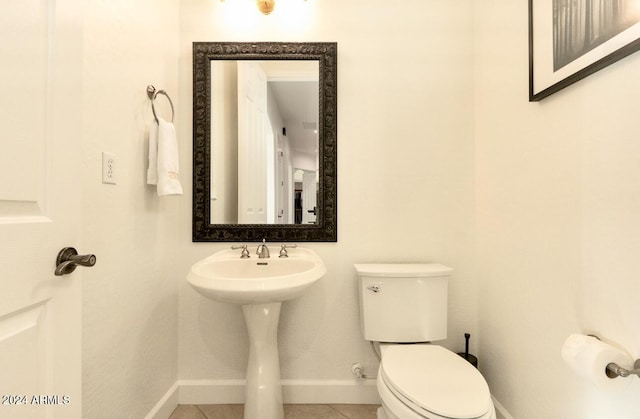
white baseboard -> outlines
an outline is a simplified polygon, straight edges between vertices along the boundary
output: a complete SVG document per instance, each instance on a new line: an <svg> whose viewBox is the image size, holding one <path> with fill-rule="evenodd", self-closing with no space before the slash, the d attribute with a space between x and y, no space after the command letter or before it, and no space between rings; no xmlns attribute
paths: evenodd
<svg viewBox="0 0 640 419"><path fill-rule="evenodd" d="M333 403L338 404L342 403L347 404L379 404L380 400L378 394L375 380L363 380L350 379L346 380L282 380L283 396L284 403L301 404L317 404L315 403L328 404Z"/></svg>
<svg viewBox="0 0 640 419"><path fill-rule="evenodd" d="M179 404L243 404L245 396L244 393L245 380L178 380L179 392Z"/></svg>
<svg viewBox="0 0 640 419"><path fill-rule="evenodd" d="M175 382L171 387L145 417L145 419L168 419L179 403L178 392L178 382Z"/></svg>
<svg viewBox="0 0 640 419"><path fill-rule="evenodd" d="M302 404L327 404L331 403L342 404L380 404L374 380L357 380L282 380L283 403ZM178 404L239 404L244 403L245 380L178 380L149 413L144 419L167 419Z"/></svg>
<svg viewBox="0 0 640 419"><path fill-rule="evenodd" d="M497 419L514 419L498 401L492 395L492 399L496 410Z"/></svg>
<svg viewBox="0 0 640 419"><path fill-rule="evenodd" d="M317 403L339 403L360 404L379 403L375 382L371 380L281 380L284 403L302 404ZM179 404L223 404L244 403L244 380L179 380Z"/></svg>

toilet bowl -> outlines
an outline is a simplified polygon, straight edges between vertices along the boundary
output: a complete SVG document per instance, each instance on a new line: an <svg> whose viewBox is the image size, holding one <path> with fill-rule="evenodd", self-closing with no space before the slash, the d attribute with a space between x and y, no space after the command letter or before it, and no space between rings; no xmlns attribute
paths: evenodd
<svg viewBox="0 0 640 419"><path fill-rule="evenodd" d="M495 412L488 387L482 375L470 364L456 354L441 346L429 344L400 345L396 344L380 344L382 357L376 383L382 406L378 413L378 419L487 419L495 419Z"/></svg>
<svg viewBox="0 0 640 419"><path fill-rule="evenodd" d="M377 378L377 388L382 406L377 413L379 419L496 419L495 411L488 386L480 372L464 359L446 348L429 342L445 339L447 332L447 285L452 269L443 265L427 263L407 264L355 264L358 275L361 329L366 340L379 343L381 360Z"/></svg>

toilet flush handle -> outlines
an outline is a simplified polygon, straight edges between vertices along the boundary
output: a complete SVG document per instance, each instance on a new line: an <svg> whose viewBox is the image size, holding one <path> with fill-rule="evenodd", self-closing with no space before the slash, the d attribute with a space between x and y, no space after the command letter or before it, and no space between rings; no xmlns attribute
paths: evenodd
<svg viewBox="0 0 640 419"><path fill-rule="evenodd" d="M382 289L380 285L376 284L369 286L366 288L375 293L376 293L380 292Z"/></svg>

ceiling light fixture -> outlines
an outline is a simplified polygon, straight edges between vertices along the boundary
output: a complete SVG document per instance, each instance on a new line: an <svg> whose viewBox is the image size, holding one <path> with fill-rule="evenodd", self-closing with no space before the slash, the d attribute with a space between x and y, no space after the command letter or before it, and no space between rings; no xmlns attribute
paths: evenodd
<svg viewBox="0 0 640 419"><path fill-rule="evenodd" d="M261 13L265 15L268 15L274 10L275 6L275 0L256 0L256 4Z"/></svg>
<svg viewBox="0 0 640 419"><path fill-rule="evenodd" d="M276 1L277 0L256 0L256 5L258 9L263 15L268 15L272 13L275 7ZM226 0L221 0L219 1L223 2ZM305 2L308 0L304 0Z"/></svg>

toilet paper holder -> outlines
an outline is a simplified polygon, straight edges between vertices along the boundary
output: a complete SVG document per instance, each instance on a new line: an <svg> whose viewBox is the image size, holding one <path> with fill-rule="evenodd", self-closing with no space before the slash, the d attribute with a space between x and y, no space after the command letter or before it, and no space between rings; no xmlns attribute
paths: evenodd
<svg viewBox="0 0 640 419"><path fill-rule="evenodd" d="M640 376L640 359L635 361L633 370L629 370L620 366L615 363L609 363L606 368L606 374L609 378L626 377L632 375L636 375Z"/></svg>
<svg viewBox="0 0 640 419"><path fill-rule="evenodd" d="M607 364L605 372L607 376L612 379L619 377L627 377L631 375L638 375L640 378L640 359L637 359L634 363L634 369L630 370L620 366L614 362ZM588 336L593 337L600 341L602 340L596 335L590 334Z"/></svg>

